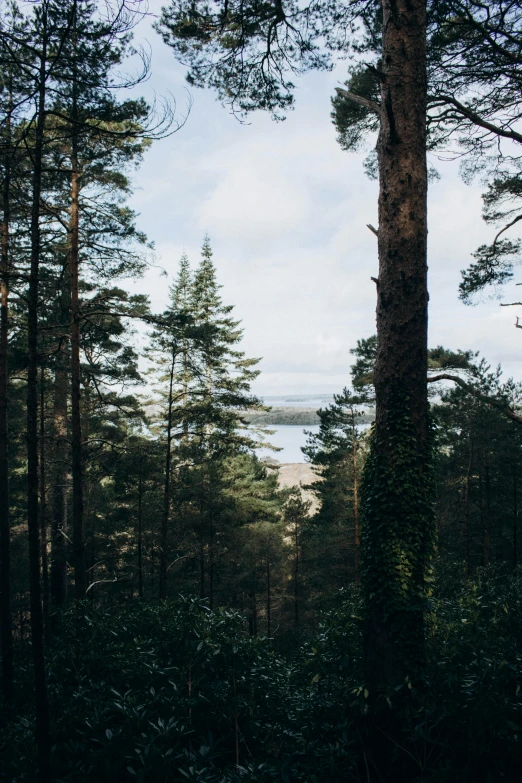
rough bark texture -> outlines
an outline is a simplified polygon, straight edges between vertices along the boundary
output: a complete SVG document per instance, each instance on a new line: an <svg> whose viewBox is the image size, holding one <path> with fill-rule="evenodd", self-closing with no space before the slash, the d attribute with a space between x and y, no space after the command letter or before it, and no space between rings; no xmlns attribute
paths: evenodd
<svg viewBox="0 0 522 783"><path fill-rule="evenodd" d="M31 260L28 296L27 414L27 469L29 560L31 627L31 642L35 681L36 721L39 779L44 783L51 780L49 713L44 654L44 635L40 572L39 487L38 464L38 303L40 247L40 209L43 141L45 122L46 76L46 7L42 24L43 47L39 79L38 113L33 154L33 175L31 229Z"/></svg>
<svg viewBox="0 0 522 783"><path fill-rule="evenodd" d="M375 371L376 419L373 443L366 473L365 502L364 562L362 566L368 615L365 651L367 683L374 688L400 681L423 663L424 651L424 582L429 546L428 464L429 440L427 389L427 233L426 108L426 0L383 0L382 110L377 150L380 180L379 207L379 267L377 315L378 347Z"/></svg>
<svg viewBox="0 0 522 783"><path fill-rule="evenodd" d="M9 710L13 702L14 692L13 640L12 636L13 626L12 616L9 500L8 425L8 368L7 364L8 338L9 256L10 190L10 158L8 150L4 163L3 202L4 211L2 225L0 284L0 413L0 563L1 569L0 576L1 606L0 631L2 654L2 686L4 698ZM10 134L10 112L6 120L6 133L8 141Z"/></svg>
<svg viewBox="0 0 522 783"><path fill-rule="evenodd" d="M379 268L377 313L378 345L375 373L377 430L386 433L388 414L396 388L409 397L410 415L419 441L427 441L427 396L426 387L427 365L427 180L426 157L426 0L401 1L384 0L382 112L378 148L380 184L379 203Z"/></svg>

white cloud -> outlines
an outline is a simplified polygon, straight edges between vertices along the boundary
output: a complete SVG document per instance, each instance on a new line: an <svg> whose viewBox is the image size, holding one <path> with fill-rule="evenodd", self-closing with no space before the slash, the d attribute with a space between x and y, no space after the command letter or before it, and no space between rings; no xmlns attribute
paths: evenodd
<svg viewBox="0 0 522 783"><path fill-rule="evenodd" d="M157 242L158 261L174 276L183 249L196 264L204 231L210 232L224 301L233 304L245 330L244 349L250 356L262 356L262 374L254 386L261 393L338 391L349 381L350 347L375 331L375 287L370 278L377 273L377 244L365 224L377 224L377 185L364 176L361 156L341 152L330 119L330 98L345 66L335 72L311 74L299 82L296 108L284 123L273 123L266 115L255 114L247 125L240 125L207 91L194 92L194 107L185 128L170 138L153 146L136 178L135 207L142 213L138 224ZM481 351L492 364L501 361L512 374L522 377L517 361L522 345L522 332L513 328L514 311L489 301L470 309L457 300L460 272L469 262L474 248L491 237L491 231L481 220L480 186L467 187L458 178L457 164L437 164L444 178L429 189L430 344ZM150 34L157 74L152 83L159 95L171 89L182 104L182 69L156 35ZM136 288L150 292L154 308L160 310L166 302L167 282L153 269Z"/></svg>

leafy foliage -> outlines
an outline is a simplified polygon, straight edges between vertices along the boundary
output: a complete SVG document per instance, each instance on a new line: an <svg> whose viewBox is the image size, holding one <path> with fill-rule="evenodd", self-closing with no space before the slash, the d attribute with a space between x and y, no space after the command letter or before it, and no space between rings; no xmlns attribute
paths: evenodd
<svg viewBox="0 0 522 783"><path fill-rule="evenodd" d="M290 657L276 652L267 638L249 636L242 616L225 610L211 612L200 600L184 598L160 604L130 604L123 609L85 603L54 618L48 641L48 666L55 735L53 758L56 781L143 781L196 780L205 783L236 781L355 781L364 776L367 726L373 709L363 684L361 605L356 591L343 591L339 608L324 616L317 633ZM522 700L521 686L522 578L519 572L509 576L503 569L478 571L474 581L463 580L448 591L448 575L455 571L454 564L438 562L427 642L428 664L425 680L420 688L407 681L390 696L396 730L383 759L374 759L379 771L422 783L467 779L487 783L500 779L515 780L522 758L519 735ZM32 711L30 689L30 650L27 643L17 650L19 660L16 720L0 734L0 747L8 779L33 780Z"/></svg>

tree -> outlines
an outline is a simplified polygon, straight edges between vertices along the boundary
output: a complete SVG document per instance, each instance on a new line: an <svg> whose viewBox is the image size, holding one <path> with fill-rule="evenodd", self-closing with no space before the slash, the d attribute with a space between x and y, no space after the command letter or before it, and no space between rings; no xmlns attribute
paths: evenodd
<svg viewBox="0 0 522 783"><path fill-rule="evenodd" d="M243 335L238 323L231 315L232 307L223 304L219 291L210 243L207 237L203 244L201 264L191 276L186 256L182 257L177 282L171 290L171 301L152 337L151 353L159 370L160 393L164 407L163 419L166 438L164 500L160 549L161 555L161 597L166 597L167 552L172 499L176 498L176 517L182 519L181 508L187 508L191 529L197 531L201 597L207 596L212 604L216 524L221 495L220 485L224 459L252 447L255 443L246 433L247 426L241 416L242 412L259 405L259 400L249 393L249 385L259 372L254 368L258 360L247 358L236 348ZM174 468L176 475L176 488L170 485Z"/></svg>
<svg viewBox="0 0 522 783"><path fill-rule="evenodd" d="M485 222L500 228L492 242L481 246L474 254L475 261L464 272L459 288L461 300L469 304L477 292L489 285L500 286L513 276L512 266L520 248L520 241L505 238L505 232L520 222L520 177L521 159L519 148L522 138L518 127L522 114L520 95L520 49L522 29L519 3L508 3L498 0L485 4L471 0L452 0L428 3L428 87L427 116L428 148L433 152L460 159L462 175L467 182L479 174L487 186L483 197ZM345 89L338 89L333 102L333 117L343 149L356 149L368 142L378 125L380 50L378 43L381 25L380 17L368 15L368 34L365 44L366 60L350 69L350 76ZM370 175L375 175L375 155L371 152L365 164Z"/></svg>
<svg viewBox="0 0 522 783"><path fill-rule="evenodd" d="M144 130L140 123L147 123L149 109L143 101L128 101L121 105L114 99L114 70L128 54L128 33L134 23L134 15L122 4L108 20L95 20L95 5L77 0L70 0L68 4L71 26L62 59L55 71L55 78L60 88L59 96L53 108L53 114L64 126L70 175L70 200L68 234L68 258L71 294L71 432L73 516L72 531L76 598L84 598L86 587L85 558L83 528L83 470L81 414L80 341L81 319L80 302L81 220L80 193L89 183L89 170L85 171L87 162L99 170L103 163L106 170L131 158L139 157L143 150ZM132 87L143 78L143 74L138 78L118 83L119 88ZM81 156L80 144L87 148L87 156ZM122 190L126 185L120 182L119 186Z"/></svg>
<svg viewBox="0 0 522 783"><path fill-rule="evenodd" d="M320 586L320 592L328 594L346 585L348 580L359 582L360 542L359 486L363 467L365 450L363 437L360 429L361 405L364 401L363 397L355 395L345 388L342 394L334 395L334 403L318 411L320 423L318 434L308 433L308 439L303 451L319 474L319 480L312 485L320 507L313 518L311 541L311 555L316 561L316 578ZM330 564L326 574L322 568L325 558Z"/></svg>
<svg viewBox="0 0 522 783"><path fill-rule="evenodd" d="M8 353L9 327L9 299L13 251L12 247L13 189L19 174L18 170L22 156L16 141L16 127L19 113L16 109L20 99L20 70L10 57L8 62L1 70L1 113L5 118L2 127L1 145L2 189L1 194L3 215L2 220L0 277L1 298L0 303L0 532L1 600L2 688L7 708L11 709L14 693L14 669L13 662L12 617L9 486L8 429ZM11 7L6 15L5 26L14 32L20 33L22 26L16 7Z"/></svg>
<svg viewBox="0 0 522 783"><path fill-rule="evenodd" d="M426 150L426 3L422 1L397 6L383 0L380 51L378 124L379 212L379 280L377 289L378 355L375 376L377 414L374 439L366 473L365 512L367 579L364 583L368 604L367 679L372 688L403 678L406 673L422 667L424 656L425 579L431 554L433 518L431 509L429 469L430 444L426 387L427 353L426 195L427 191ZM328 48L344 52L365 38L365 14L374 15L366 3L298 6L289 2L260 7L254 3L178 3L164 9L158 28L179 59L189 64L189 82L215 87L222 98L244 112L260 107L276 113L290 107L293 85L285 78L288 71L298 72L328 65ZM378 565L383 525L390 540ZM397 576L403 552L409 549L408 562L399 581ZM380 488L410 486L409 495L390 490L390 498ZM321 53L317 40L322 36L328 47ZM411 455L404 461L396 457L405 449Z"/></svg>
<svg viewBox="0 0 522 783"><path fill-rule="evenodd" d="M518 552L517 534L518 510L518 487L520 468L520 439L522 435L518 424L508 419L502 413L460 386L444 391L441 404L435 407L434 412L439 432L438 481L439 485L437 513L441 554L446 560L464 562L466 575L469 579L479 566L485 566L495 563L509 563L516 567ZM512 381L502 382L500 366L493 372L484 359L470 363L469 373L485 394L505 397L513 406L520 403L520 386Z"/></svg>

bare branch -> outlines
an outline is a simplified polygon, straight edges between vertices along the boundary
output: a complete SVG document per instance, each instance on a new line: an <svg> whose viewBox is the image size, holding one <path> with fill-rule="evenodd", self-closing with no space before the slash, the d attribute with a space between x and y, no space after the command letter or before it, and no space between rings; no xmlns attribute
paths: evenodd
<svg viewBox="0 0 522 783"><path fill-rule="evenodd" d="M489 122L481 117L471 109L463 104L454 97L446 95L441 95L427 100L431 103L440 100L455 107L460 113L474 124L487 130L496 135L522 143L522 134L509 128L509 130Z"/></svg>
<svg viewBox="0 0 522 783"><path fill-rule="evenodd" d="M365 108L370 111L379 115L380 117L381 111L381 107L378 103L341 88L335 88L336 92L342 97Z"/></svg>

